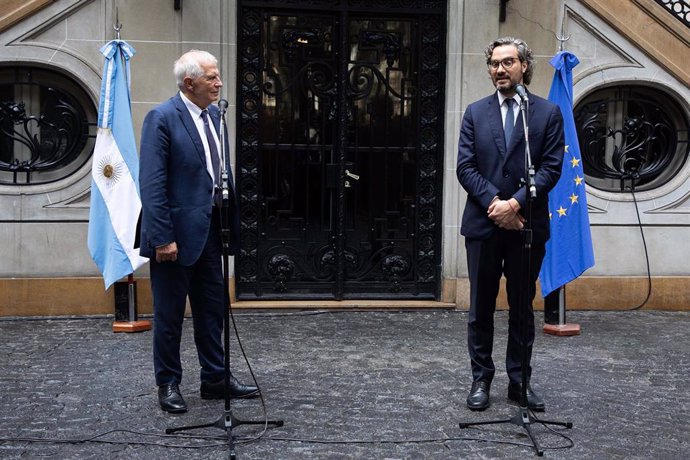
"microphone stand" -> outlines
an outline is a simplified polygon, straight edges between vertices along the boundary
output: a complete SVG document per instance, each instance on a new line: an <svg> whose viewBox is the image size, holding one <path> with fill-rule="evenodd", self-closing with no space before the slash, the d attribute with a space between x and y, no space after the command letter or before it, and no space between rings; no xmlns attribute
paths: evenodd
<svg viewBox="0 0 690 460"><path fill-rule="evenodd" d="M536 191L535 170L531 160L528 123L529 103L528 96L525 94L520 96L520 107L525 140L524 175L520 182L526 189L526 195L525 222L522 231L522 248L521 259L523 268L520 276L523 287L521 291L520 304L521 366L521 393L518 413L511 418L489 421L471 422L467 423L463 422L458 423L461 429L471 426L510 423L523 427L526 431L538 456L543 456L544 450L540 447L531 430L531 426L535 421L543 425L554 425L572 428L572 422L560 422L537 419L529 408L527 394L529 358L528 335L528 312L532 308L530 304L532 296L531 289L531 271L532 259L531 248L533 235L532 224L532 204L537 195Z"/></svg>
<svg viewBox="0 0 690 460"><path fill-rule="evenodd" d="M220 215L220 231L222 246L222 258L224 289L224 304L228 307L224 315L223 329L224 341L224 411L220 418L213 422L197 425L172 428L166 428L165 433L170 434L175 432L208 427L215 427L226 431L229 450L229 460L236 460L232 429L241 425L264 425L264 430L269 426L279 427L284 425L282 420L240 420L233 415L230 402L230 369L229 346L230 320L232 309L229 292L229 262L231 233L230 200L235 199L234 191L231 195L229 171L229 153L226 147L225 135L227 128L225 118L225 114L227 107L227 101L221 100L219 104L221 116L221 126L219 138L221 148L220 157L221 180L220 193L214 193L214 206L219 207ZM259 392L262 404L265 414L265 406L263 395Z"/></svg>

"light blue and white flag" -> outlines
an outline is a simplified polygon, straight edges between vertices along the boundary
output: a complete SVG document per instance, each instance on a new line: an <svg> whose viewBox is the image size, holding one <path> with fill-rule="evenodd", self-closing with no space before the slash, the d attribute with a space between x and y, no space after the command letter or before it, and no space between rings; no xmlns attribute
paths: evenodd
<svg viewBox="0 0 690 460"><path fill-rule="evenodd" d="M99 106L98 130L92 163L92 176L91 199L88 234L88 247L94 261L103 275L106 290L117 280L132 273L149 260L139 256L139 250L134 248L137 222L141 207L138 179L139 171L137 150L133 127L129 92L130 80L129 60L136 51L123 40L112 40L100 49L105 58Z"/></svg>

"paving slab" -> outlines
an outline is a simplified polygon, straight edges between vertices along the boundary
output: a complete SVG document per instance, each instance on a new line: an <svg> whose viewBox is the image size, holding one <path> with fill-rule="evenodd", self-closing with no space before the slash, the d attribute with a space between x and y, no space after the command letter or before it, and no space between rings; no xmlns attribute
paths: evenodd
<svg viewBox="0 0 690 460"><path fill-rule="evenodd" d="M472 382L466 348L466 311L363 311L245 312L234 314L244 349L263 392L268 418L284 420L283 427L269 429L260 440L244 441L261 433L257 426L239 426L232 430L238 459L479 459L528 458L536 455L523 427L509 423L459 429L458 422L507 419L519 412L507 399L507 378L503 369L507 329L507 312L496 313L495 361L499 367L491 390L491 408L479 413L468 411L464 402ZM213 428L183 432L181 436L164 436L166 427L212 422L223 416L224 401L200 400L198 364L193 344L191 320L186 320L182 343L184 375L181 388L190 410L184 415L169 415L158 408L151 359L151 332L113 334L111 318L0 319L0 459L220 459L229 457L224 430ZM548 459L690 459L690 312L620 311L572 311L567 319L581 325L581 335L562 338L537 332L533 361L533 387L543 395L548 410L536 416L549 420L572 422L574 428L549 430L535 421L531 426ZM232 413L240 419L259 420L263 417L260 400L232 401ZM245 382L252 379L232 338L231 357L233 373Z"/></svg>

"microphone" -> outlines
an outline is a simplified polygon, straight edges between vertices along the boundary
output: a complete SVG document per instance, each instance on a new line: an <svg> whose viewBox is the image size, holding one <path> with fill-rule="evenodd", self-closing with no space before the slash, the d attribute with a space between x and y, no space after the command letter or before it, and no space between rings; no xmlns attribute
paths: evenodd
<svg viewBox="0 0 690 460"><path fill-rule="evenodd" d="M218 103L219 108L221 112L221 114L224 114L226 111L228 107L228 101L225 99L220 99Z"/></svg>
<svg viewBox="0 0 690 460"><path fill-rule="evenodd" d="M526 101L529 100L528 95L525 88L522 84L517 84L514 89L517 94L519 95L521 99Z"/></svg>

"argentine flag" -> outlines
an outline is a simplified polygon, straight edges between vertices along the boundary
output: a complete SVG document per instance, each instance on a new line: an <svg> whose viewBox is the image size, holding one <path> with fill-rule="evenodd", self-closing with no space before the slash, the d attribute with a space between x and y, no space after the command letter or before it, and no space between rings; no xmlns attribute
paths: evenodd
<svg viewBox="0 0 690 460"><path fill-rule="evenodd" d="M138 218L141 208L141 203L138 185L139 166L132 121L129 90L130 78L129 60L136 51L123 40L112 40L100 49L105 58L99 107L98 132L92 162L91 201L88 234L88 246L91 256L103 275L106 290L119 279L132 273L149 260L139 256L139 252L134 246Z"/></svg>

